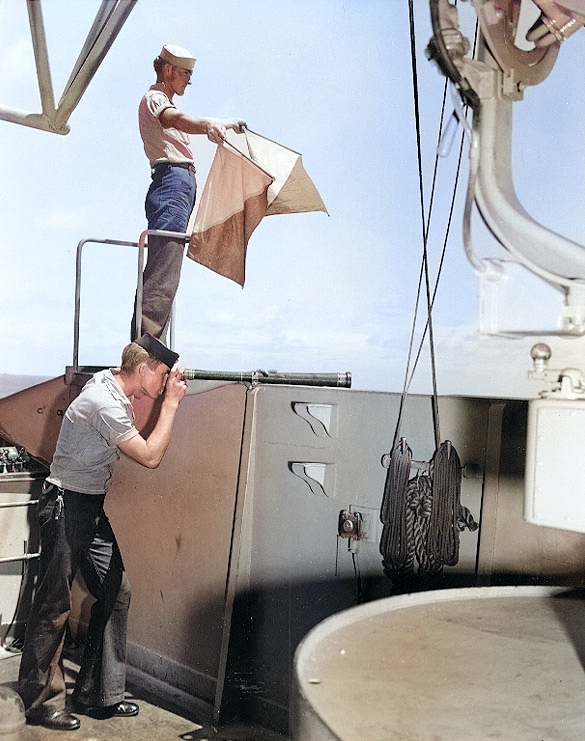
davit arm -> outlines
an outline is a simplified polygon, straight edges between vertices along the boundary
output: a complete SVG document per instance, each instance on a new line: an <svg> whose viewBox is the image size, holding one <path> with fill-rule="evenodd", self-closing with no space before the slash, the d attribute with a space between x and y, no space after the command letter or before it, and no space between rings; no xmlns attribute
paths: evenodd
<svg viewBox="0 0 585 741"><path fill-rule="evenodd" d="M519 201L514 188L512 173L512 103L522 99L525 86L538 84L548 75L554 64L560 47L559 42L544 48L535 47L528 51L516 45L521 0L510 0L494 3L488 0L473 0L481 31L476 59L468 58L469 42L461 35L456 8L446 0L431 0L431 14L434 35L427 52L454 83L464 99L474 109L470 155L470 194L490 231L506 250L529 270L566 293L565 331L580 334L585 332L585 247L547 228L532 218ZM479 271L487 270L490 263L474 257L469 243L465 245L474 268ZM470 208L467 208L465 229L466 242L470 241Z"/></svg>

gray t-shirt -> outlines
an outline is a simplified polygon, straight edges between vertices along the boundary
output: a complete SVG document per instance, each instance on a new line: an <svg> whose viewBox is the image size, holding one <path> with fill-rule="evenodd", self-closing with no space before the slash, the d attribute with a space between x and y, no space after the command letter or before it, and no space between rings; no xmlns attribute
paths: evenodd
<svg viewBox="0 0 585 741"><path fill-rule="evenodd" d="M135 427L132 405L114 378L114 373L110 369L97 372L86 384L79 395L69 406L64 416L48 479L52 483L65 489L90 494L102 494L107 491L112 473L112 466L119 458L118 445L140 433Z"/></svg>

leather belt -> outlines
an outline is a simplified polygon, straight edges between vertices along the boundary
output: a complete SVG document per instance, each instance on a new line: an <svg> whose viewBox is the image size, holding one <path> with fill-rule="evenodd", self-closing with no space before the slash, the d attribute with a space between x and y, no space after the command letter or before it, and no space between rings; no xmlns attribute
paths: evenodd
<svg viewBox="0 0 585 741"><path fill-rule="evenodd" d="M176 162L164 161L156 162L152 168L154 170L156 167L163 166L180 167L184 169L195 170L194 164L187 162Z"/></svg>

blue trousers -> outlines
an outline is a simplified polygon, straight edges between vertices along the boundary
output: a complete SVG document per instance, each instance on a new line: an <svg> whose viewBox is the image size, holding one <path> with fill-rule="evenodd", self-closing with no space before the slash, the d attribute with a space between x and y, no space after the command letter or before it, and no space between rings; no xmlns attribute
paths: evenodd
<svg viewBox="0 0 585 741"><path fill-rule="evenodd" d="M103 509L104 495L90 495L59 489L46 481L38 505L41 554L38 581L25 635L25 643L20 666L18 689L27 710L45 705L52 710L66 709L66 691L62 653L71 607L71 586L79 569L88 588L94 598L85 647L73 695L78 702L94 707L107 707L123 700L126 680L126 641L127 615L130 602L130 588L114 533Z"/></svg>
<svg viewBox="0 0 585 741"><path fill-rule="evenodd" d="M173 303L179 284L184 252L184 242L166 237L149 237L147 262L143 274L142 322L141 333L148 332L158 338L164 333L170 317ZM192 166L188 168L163 163L153 168L152 181L146 197L145 208L149 230L162 230L182 233L186 231L189 219L195 203L196 193L195 171ZM136 338L138 333L136 319L137 313L135 309L131 332L132 339Z"/></svg>

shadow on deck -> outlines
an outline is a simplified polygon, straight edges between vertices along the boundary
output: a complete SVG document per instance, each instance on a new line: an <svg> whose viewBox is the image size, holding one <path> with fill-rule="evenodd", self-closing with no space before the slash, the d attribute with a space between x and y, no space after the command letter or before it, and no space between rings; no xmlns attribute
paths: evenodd
<svg viewBox="0 0 585 741"><path fill-rule="evenodd" d="M114 718L106 720L98 720L80 715L81 725L80 729L69 734L27 724L18 737L19 741L53 741L71 736L72 741L155 741L206 741L287 741L286 737L260 727L235 725L214 729L204 718L185 710L181 698L156 696L154 688L147 687L130 671L127 685L128 689L127 696L140 704L140 714L133 718ZM20 654L0 650L0 683L14 689L18 674ZM65 664L68 686L72 689L79 666L66 659Z"/></svg>

